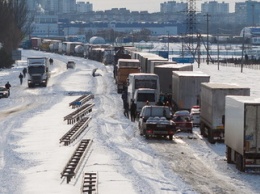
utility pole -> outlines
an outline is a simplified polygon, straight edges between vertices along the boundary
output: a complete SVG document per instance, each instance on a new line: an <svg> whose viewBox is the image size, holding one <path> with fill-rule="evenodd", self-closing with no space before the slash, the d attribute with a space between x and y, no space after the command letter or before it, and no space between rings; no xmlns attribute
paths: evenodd
<svg viewBox="0 0 260 194"><path fill-rule="evenodd" d="M197 50L198 54L197 52L198 56L198 68L200 68L200 64L201 60L200 59L201 55L200 50L200 46L201 36L198 32L197 34L197 38L198 42L197 46Z"/></svg>
<svg viewBox="0 0 260 194"><path fill-rule="evenodd" d="M241 63L241 74L243 71L243 61L244 63L243 59L244 61L244 43L245 45L244 41L245 43L244 37L245 39L245 31L243 28L243 37L242 50Z"/></svg>
<svg viewBox="0 0 260 194"><path fill-rule="evenodd" d="M208 65L209 63L209 18L210 16L207 12L206 16L207 26L207 50L206 48L207 52L207 61L206 59Z"/></svg>
<svg viewBox="0 0 260 194"><path fill-rule="evenodd" d="M169 31L167 31L168 35L168 61L169 59L169 49L170 51L169 44Z"/></svg>

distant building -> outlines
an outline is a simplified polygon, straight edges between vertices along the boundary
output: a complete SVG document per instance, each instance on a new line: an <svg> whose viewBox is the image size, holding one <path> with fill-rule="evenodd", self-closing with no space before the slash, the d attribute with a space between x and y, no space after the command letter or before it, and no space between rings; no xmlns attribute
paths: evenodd
<svg viewBox="0 0 260 194"><path fill-rule="evenodd" d="M160 6L160 12L163 13L178 13L187 11L188 5L188 3L184 3L182 2L178 3L175 1L169 1L167 2L161 3Z"/></svg>
<svg viewBox="0 0 260 194"><path fill-rule="evenodd" d="M201 12L204 13L210 13L211 15L216 14L225 14L229 13L229 4L227 3L221 2L223 3L219 3L215 1L208 1L210 2L205 2L201 4Z"/></svg>
<svg viewBox="0 0 260 194"><path fill-rule="evenodd" d="M248 0L250 1L236 3L235 5L236 21L236 22L249 25L252 26L260 25L260 16L259 18L260 12L260 2L254 1Z"/></svg>
<svg viewBox="0 0 260 194"><path fill-rule="evenodd" d="M93 5L91 3L87 2L77 2L76 4L77 12L82 13L89 12L93 11Z"/></svg>
<svg viewBox="0 0 260 194"><path fill-rule="evenodd" d="M59 34L58 20L58 16L50 15L44 15L40 14L35 16L34 21L31 26L31 30L30 35L32 36L49 37L58 36Z"/></svg>

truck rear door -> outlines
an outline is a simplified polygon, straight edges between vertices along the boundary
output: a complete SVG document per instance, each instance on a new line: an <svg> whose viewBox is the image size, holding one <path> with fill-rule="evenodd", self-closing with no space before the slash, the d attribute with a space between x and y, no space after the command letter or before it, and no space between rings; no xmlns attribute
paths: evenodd
<svg viewBox="0 0 260 194"><path fill-rule="evenodd" d="M260 153L260 106L258 105L247 105L246 108L245 128L245 152L248 153Z"/></svg>

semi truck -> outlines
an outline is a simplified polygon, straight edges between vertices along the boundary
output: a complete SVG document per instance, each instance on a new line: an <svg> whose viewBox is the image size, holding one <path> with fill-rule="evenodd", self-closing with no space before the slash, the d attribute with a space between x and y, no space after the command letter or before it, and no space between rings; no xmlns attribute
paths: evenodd
<svg viewBox="0 0 260 194"><path fill-rule="evenodd" d="M129 74L132 73L140 73L140 64L139 60L135 59L119 59L118 61L116 74L115 76L117 87L117 91L118 93L122 93L122 92L127 85L127 79Z"/></svg>
<svg viewBox="0 0 260 194"><path fill-rule="evenodd" d="M148 105L143 107L140 114L139 119L138 125L140 134L142 136L143 134L147 140L150 137L158 136L163 137L167 137L167 135L171 141L176 131L175 123L172 120L172 116L170 108L167 106L160 106Z"/></svg>
<svg viewBox="0 0 260 194"><path fill-rule="evenodd" d="M32 58L27 58L27 63L28 63L27 67L28 77L27 75L28 87L30 88L37 85L46 87L47 85L48 80L50 76L50 65L49 58L45 57L30 57Z"/></svg>
<svg viewBox="0 0 260 194"><path fill-rule="evenodd" d="M227 163L234 163L237 169L241 171L252 172L256 171L259 172L260 170L260 99L255 97L249 96L226 96L225 113L225 141L226 149Z"/></svg>
<svg viewBox="0 0 260 194"><path fill-rule="evenodd" d="M154 71L154 73L158 75L160 80L160 85L161 93L166 94L171 94L172 90L172 71L193 71L193 65L187 64L174 64L173 62L170 64L164 64L155 66Z"/></svg>
<svg viewBox="0 0 260 194"><path fill-rule="evenodd" d="M224 141L225 131L225 98L227 95L250 96L250 88L243 87L236 85L232 84L220 83L201 83L200 104L200 131L202 136L207 137L210 143L214 143L217 141Z"/></svg>
<svg viewBox="0 0 260 194"><path fill-rule="evenodd" d="M179 107L176 109L181 110L190 110L194 105L198 105L200 100L199 96L200 96L201 87L201 83L210 81L210 76L207 74L200 71L172 71L172 97L175 103Z"/></svg>
<svg viewBox="0 0 260 194"><path fill-rule="evenodd" d="M130 73L128 76L127 83L128 87L127 88L127 100L130 105L131 103L132 102L130 101L135 100L135 94L137 89L145 88L148 89L153 89L156 97L154 98L159 99L160 91L159 79L158 75L149 73ZM152 93L151 95L153 95Z"/></svg>

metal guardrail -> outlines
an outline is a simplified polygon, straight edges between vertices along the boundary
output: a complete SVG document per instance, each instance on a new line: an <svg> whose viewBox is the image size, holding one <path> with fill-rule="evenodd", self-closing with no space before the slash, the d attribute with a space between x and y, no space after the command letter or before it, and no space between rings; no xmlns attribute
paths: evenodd
<svg viewBox="0 0 260 194"><path fill-rule="evenodd" d="M97 194L98 192L97 184L97 180L98 178L97 173L93 172L91 173L84 173L82 184L81 191L82 194Z"/></svg>
<svg viewBox="0 0 260 194"><path fill-rule="evenodd" d="M60 140L60 144L61 143L63 142L66 146L68 145L77 139L80 135L85 129L88 125L91 119L90 117L86 117L84 118L79 121L64 135L62 137Z"/></svg>
<svg viewBox="0 0 260 194"><path fill-rule="evenodd" d="M94 99L94 95L92 94L86 94L88 95L83 95L78 98L75 100L69 103L69 106L73 106L71 107L74 108L79 107L87 102L92 99Z"/></svg>
<svg viewBox="0 0 260 194"><path fill-rule="evenodd" d="M70 182L72 177L76 177L75 176L79 170L82 163L91 144L92 144L92 140L88 139L83 139L78 146L74 152L72 156L69 160L66 165L63 169L61 173L61 178L66 177L67 179L67 183L69 183Z"/></svg>
<svg viewBox="0 0 260 194"><path fill-rule="evenodd" d="M87 114L92 111L92 109L94 105L95 104L88 104L84 105L80 107L79 108L68 115L64 117L64 121L67 120L67 124L72 124L76 122L77 121L78 121Z"/></svg>

